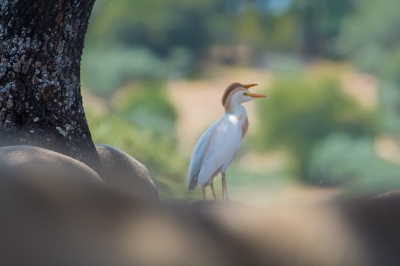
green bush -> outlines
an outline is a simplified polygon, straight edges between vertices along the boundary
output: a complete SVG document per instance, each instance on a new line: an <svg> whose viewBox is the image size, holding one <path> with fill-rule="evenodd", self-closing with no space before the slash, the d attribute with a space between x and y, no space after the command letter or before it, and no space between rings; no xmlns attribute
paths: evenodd
<svg viewBox="0 0 400 266"><path fill-rule="evenodd" d="M395 0L384 0L380 1L368 0L354 0L357 12L345 19L342 25L337 44L337 49L349 60L356 64L357 67L363 71L374 74L379 80L379 88L381 107L383 111L384 120L383 127L384 131L400 140L399 134L400 126L400 55L400 37L397 33L400 26L400 17L397 15L400 11L400 2Z"/></svg>
<svg viewBox="0 0 400 266"><path fill-rule="evenodd" d="M168 138L156 137L152 129L139 129L118 116L112 115L96 115L94 111L86 107L85 109L88 122L94 142L99 143L112 145L128 153L146 166L157 187L162 198L166 198L183 199L189 197L185 192L185 186L186 170L188 165L188 161L178 153L174 146Z"/></svg>
<svg viewBox="0 0 400 266"><path fill-rule="evenodd" d="M192 69L193 61L192 54L186 49L177 47L165 58L161 58L147 48L141 47L121 48L121 46L113 45L112 48L104 49L99 46L91 47L84 50L82 58L82 79L89 90L99 96L108 97L120 87L127 83L134 80L147 81L163 80L169 78L180 78L187 75Z"/></svg>
<svg viewBox="0 0 400 266"><path fill-rule="evenodd" d="M93 48L84 50L82 58L82 77L83 81L90 91L100 96L109 97L118 88L124 84L132 80L139 80L160 79L166 77L167 69L167 65L148 49L137 47L133 49L122 49L118 47L114 47L114 49L109 49Z"/></svg>
<svg viewBox="0 0 400 266"><path fill-rule="evenodd" d="M312 150L307 172L310 182L318 185L325 186L340 185L344 187L346 193L356 195L372 195L381 193L387 191L400 188L400 182L399 167L395 165L380 159L375 155L372 139L364 137L355 139L343 133L334 133L317 144Z"/></svg>
<svg viewBox="0 0 400 266"><path fill-rule="evenodd" d="M337 131L344 132L352 137L371 136L376 135L376 112L364 109L352 98L343 92L338 81L330 78L321 78L313 75L310 80L296 76L280 76L275 79L269 91L270 100L266 103L258 103L259 117L263 118L260 122L259 139L263 149L282 149L289 150L294 156L293 167L295 174L304 180L309 181L306 170L310 157L310 152L315 145L332 133Z"/></svg>
<svg viewBox="0 0 400 266"><path fill-rule="evenodd" d="M151 128L156 137L164 136L175 140L175 123L177 118L177 114L173 105L169 100L166 94L166 90L162 84L157 82L152 82L150 83L146 83L140 86L136 86L128 85L119 92L119 95L113 103L112 110L113 114L122 117L139 129L144 129Z"/></svg>
<svg viewBox="0 0 400 266"><path fill-rule="evenodd" d="M162 198L177 199L187 200L192 197L199 196L198 193L186 193L185 187L186 181L186 173L189 162L188 159L183 156L177 151L175 135L175 124L177 115L174 107L167 97L165 89L162 83L156 82L141 83L129 84L119 89L112 100L108 101L109 107L109 112L105 114L99 114L94 111L97 106L91 105L85 106L86 117L89 125L93 140L96 143L108 144L117 147L131 155L146 166L157 187ZM92 104L96 101L88 101Z"/></svg>

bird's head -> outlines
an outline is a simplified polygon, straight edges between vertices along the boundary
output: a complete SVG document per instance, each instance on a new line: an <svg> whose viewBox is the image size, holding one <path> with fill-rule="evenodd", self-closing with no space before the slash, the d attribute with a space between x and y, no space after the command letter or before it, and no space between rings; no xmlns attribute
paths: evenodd
<svg viewBox="0 0 400 266"><path fill-rule="evenodd" d="M261 94L252 93L248 90L249 88L258 85L256 84L249 84L243 85L239 83L232 83L225 91L223 96L222 99L222 103L225 108L226 103L228 100L228 98L230 98L236 102L241 103L247 102L259 98L268 98L268 96Z"/></svg>

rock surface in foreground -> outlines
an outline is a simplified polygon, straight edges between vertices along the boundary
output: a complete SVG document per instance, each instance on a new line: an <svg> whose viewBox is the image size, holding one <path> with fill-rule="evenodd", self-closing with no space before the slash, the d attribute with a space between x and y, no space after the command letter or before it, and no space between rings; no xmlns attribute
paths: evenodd
<svg viewBox="0 0 400 266"><path fill-rule="evenodd" d="M400 199L391 197L326 203L315 206L283 205L261 209L234 202L199 202L190 206L144 200L105 186L92 170L84 165L39 148L22 146L0 148L0 232L0 265L161 265L226 266L261 265L285 266L316 265L351 265L368 266L397 265L400 252L400 213ZM18 171L26 166L40 166L38 171Z"/></svg>
<svg viewBox="0 0 400 266"><path fill-rule="evenodd" d="M158 191L145 166L126 153L112 146L101 144L96 144L95 146L103 168L102 178L107 185L129 194L137 196L143 199L152 200L158 200Z"/></svg>
<svg viewBox="0 0 400 266"><path fill-rule="evenodd" d="M0 176L6 173L27 178L37 178L43 176L50 175L56 178L72 178L84 181L103 183L99 175L93 170L84 164L72 158L53 151L42 148L32 146L20 145L0 147Z"/></svg>

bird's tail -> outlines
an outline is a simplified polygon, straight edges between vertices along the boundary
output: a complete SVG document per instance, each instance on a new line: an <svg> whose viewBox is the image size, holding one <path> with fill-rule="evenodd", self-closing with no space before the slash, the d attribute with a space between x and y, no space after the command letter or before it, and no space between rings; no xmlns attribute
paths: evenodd
<svg viewBox="0 0 400 266"><path fill-rule="evenodd" d="M193 178L188 178L187 185L186 183L186 188L189 190L194 190L196 188L198 184L197 180L197 176Z"/></svg>

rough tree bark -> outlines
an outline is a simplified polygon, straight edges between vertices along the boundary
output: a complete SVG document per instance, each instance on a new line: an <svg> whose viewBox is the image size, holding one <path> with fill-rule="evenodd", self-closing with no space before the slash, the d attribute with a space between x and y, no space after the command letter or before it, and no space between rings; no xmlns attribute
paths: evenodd
<svg viewBox="0 0 400 266"><path fill-rule="evenodd" d="M0 74L0 146L17 145L29 145L41 147L53 150L82 161L97 171L101 168L97 153L90 134L84 112L80 90L80 60L89 19L94 0L0 0L0 41L1 51Z"/></svg>

